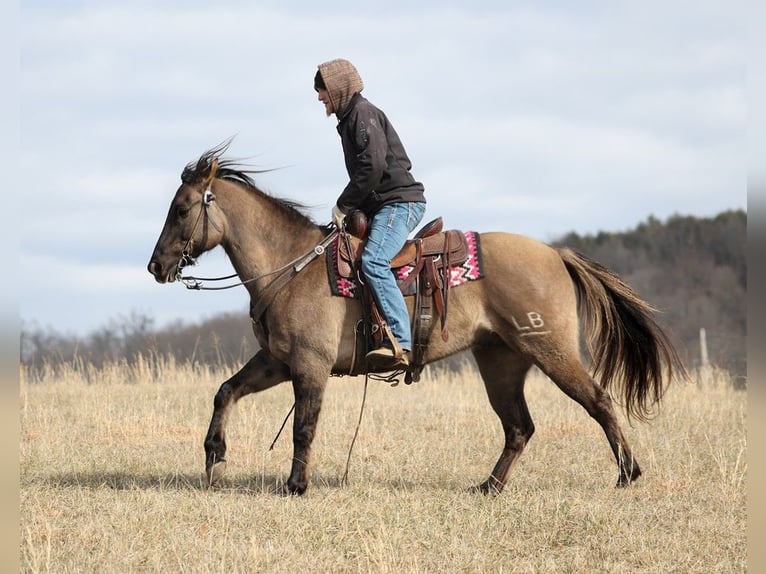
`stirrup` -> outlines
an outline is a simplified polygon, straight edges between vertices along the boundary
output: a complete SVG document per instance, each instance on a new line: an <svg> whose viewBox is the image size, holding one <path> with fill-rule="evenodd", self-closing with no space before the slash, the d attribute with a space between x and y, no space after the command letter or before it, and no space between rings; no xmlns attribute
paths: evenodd
<svg viewBox="0 0 766 574"><path fill-rule="evenodd" d="M369 352L366 356L366 360L370 368L379 369L386 371L407 370L410 365L409 360L406 354L402 352L398 357L394 350L387 347L380 347Z"/></svg>

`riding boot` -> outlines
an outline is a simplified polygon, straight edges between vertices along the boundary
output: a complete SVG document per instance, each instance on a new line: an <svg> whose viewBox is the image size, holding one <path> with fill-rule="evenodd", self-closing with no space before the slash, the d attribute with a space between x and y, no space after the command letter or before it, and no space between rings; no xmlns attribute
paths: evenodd
<svg viewBox="0 0 766 574"><path fill-rule="evenodd" d="M405 370L409 368L408 350L404 350L398 341L393 335L389 326L384 323L383 328L387 343L392 346L384 345L367 353L366 358L368 366L377 370L389 371L400 370Z"/></svg>

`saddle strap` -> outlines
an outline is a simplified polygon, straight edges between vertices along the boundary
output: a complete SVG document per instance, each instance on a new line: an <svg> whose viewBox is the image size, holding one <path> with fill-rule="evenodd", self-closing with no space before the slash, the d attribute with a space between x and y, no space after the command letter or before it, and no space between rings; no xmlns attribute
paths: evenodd
<svg viewBox="0 0 766 574"><path fill-rule="evenodd" d="M442 284L439 292L439 296L435 295L436 303L440 313L441 321L441 334L443 342L447 342L449 338L449 332L447 327L449 292L451 283L449 274L452 266L450 258L452 253L450 241L454 234L448 232L445 237L444 250L442 257L444 262L442 267L443 271Z"/></svg>
<svg viewBox="0 0 766 574"><path fill-rule="evenodd" d="M430 329L433 317L432 300L430 294L424 293L421 288L422 280L416 279L418 286L415 297L414 317L413 326L413 343L411 367L411 377L410 381L418 382L420 373L425 364L425 356L430 336Z"/></svg>

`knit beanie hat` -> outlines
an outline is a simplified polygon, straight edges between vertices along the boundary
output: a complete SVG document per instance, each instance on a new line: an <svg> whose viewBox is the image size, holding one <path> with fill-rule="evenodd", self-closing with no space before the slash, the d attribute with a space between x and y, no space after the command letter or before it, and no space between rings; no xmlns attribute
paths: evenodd
<svg viewBox="0 0 766 574"><path fill-rule="evenodd" d="M341 119L347 110L348 105L355 94L361 92L364 86L363 82L358 72L352 63L344 59L334 59L321 64L317 67L322 80L327 90L338 119ZM315 85L317 84L315 77Z"/></svg>

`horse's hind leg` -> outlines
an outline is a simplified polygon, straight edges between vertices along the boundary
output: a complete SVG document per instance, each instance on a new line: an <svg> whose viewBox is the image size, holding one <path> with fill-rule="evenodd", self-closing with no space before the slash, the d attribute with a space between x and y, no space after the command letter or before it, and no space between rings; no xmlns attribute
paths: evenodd
<svg viewBox="0 0 766 574"><path fill-rule="evenodd" d="M553 360L541 362L540 367L564 393L584 407L591 417L600 424L606 436L619 468L617 487L627 486L641 475L641 470L630 449L616 417L611 397L588 373L580 361L577 353L573 352L564 360L560 355Z"/></svg>
<svg viewBox="0 0 766 574"><path fill-rule="evenodd" d="M226 441L225 443L226 425L231 406L244 396L251 393L265 390L289 379L291 375L286 365L273 357L267 350L261 349L244 367L221 385L214 399L214 408L210 424L204 444L206 456L206 473L209 485L213 484L222 477L225 469Z"/></svg>
<svg viewBox="0 0 766 574"><path fill-rule="evenodd" d="M526 375L532 363L518 354L503 346L494 347L477 347L472 350L482 376L490 403L501 421L504 433L504 446L500 456L489 478L472 490L487 494L498 494L503 490L508 476L534 432L534 426L524 395L524 384Z"/></svg>

